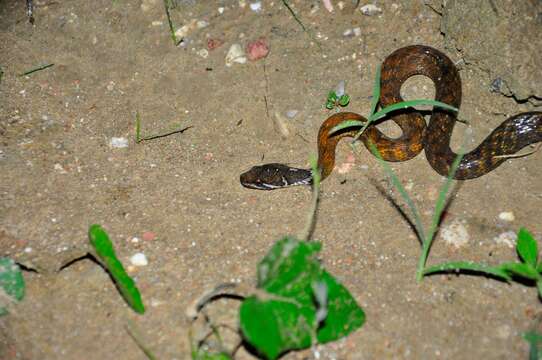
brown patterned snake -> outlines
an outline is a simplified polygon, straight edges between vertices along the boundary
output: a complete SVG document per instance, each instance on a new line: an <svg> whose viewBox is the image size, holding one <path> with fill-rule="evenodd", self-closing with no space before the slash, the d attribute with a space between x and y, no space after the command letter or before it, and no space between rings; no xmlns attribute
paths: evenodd
<svg viewBox="0 0 542 360"><path fill-rule="evenodd" d="M402 112L390 118L402 129L402 136L393 139L386 136L374 126L369 126L360 138L367 148L371 142L376 146L384 160L397 162L409 160L425 149L426 157L432 167L441 175L448 176L453 160L458 156L450 149L450 141L457 114L434 107L428 126L420 113L415 111ZM416 75L425 75L433 81L436 92L435 99L458 108L461 102L461 80L457 69L451 60L441 52L428 46L415 45L398 49L388 56L382 64L380 106L385 107L403 101L400 95L401 85L410 77ZM513 155L526 146L542 141L542 112L525 112L510 117L493 130L478 147L464 155L453 178L461 180L477 178L493 170L505 161L508 155ZM303 185L313 183L310 169L293 168L283 164L272 163L253 167L239 177L241 184L247 188L263 190L271 190L296 185ZM331 129L345 120L354 120L367 121L363 116L353 113L344 112L332 115L321 125L318 136L318 166L321 171L323 180L333 171L335 160L335 148L341 138L354 136L359 129L328 135Z"/></svg>

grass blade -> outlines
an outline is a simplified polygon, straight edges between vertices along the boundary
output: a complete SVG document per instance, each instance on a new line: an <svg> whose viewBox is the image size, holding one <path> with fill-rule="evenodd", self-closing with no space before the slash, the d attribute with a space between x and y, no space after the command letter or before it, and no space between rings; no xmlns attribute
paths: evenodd
<svg viewBox="0 0 542 360"><path fill-rule="evenodd" d="M481 264L470 262L459 261L457 262L452 262L444 263L432 266L424 269L422 273L424 276L427 275L440 272L445 272L454 271L458 272L462 270L471 271L484 274L493 276L508 282L511 278L507 272L497 267L493 267Z"/></svg>
<svg viewBox="0 0 542 360"><path fill-rule="evenodd" d="M417 271L417 280L421 281L424 274L423 270L425 266L434 237L441 219L442 213L446 204L447 195L456 172L464 155L464 143L460 149L458 154L452 163L449 174L440 191L436 202L431 224L427 236L424 240L422 246L422 253L419 260Z"/></svg>
<svg viewBox="0 0 542 360"><path fill-rule="evenodd" d="M170 33L172 40L175 46L178 46L183 40L184 39L178 40L177 39L172 21L171 18L169 9L170 7L170 1L168 0L164 0L164 4L166 15L168 22Z"/></svg>
<svg viewBox="0 0 542 360"><path fill-rule="evenodd" d="M363 126L367 123L359 120L345 120L331 129L329 133L330 136L337 132L342 130L346 128Z"/></svg>
<svg viewBox="0 0 542 360"><path fill-rule="evenodd" d="M385 116L389 113L395 111L417 106L424 105L431 105L436 107L440 107L451 111L458 112L459 109L439 101L433 100L420 99L416 100L406 101L401 102L388 106L376 113L372 114L369 118L370 121L375 121Z"/></svg>

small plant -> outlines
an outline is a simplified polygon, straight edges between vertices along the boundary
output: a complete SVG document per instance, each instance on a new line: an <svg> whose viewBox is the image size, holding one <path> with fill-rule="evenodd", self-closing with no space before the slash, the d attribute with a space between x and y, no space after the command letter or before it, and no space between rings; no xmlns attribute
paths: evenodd
<svg viewBox="0 0 542 360"><path fill-rule="evenodd" d="M329 110L340 107L344 107L348 105L350 101L350 96L345 93L345 81L341 81L338 85L336 89L329 92L326 102L326 108Z"/></svg>
<svg viewBox="0 0 542 360"><path fill-rule="evenodd" d="M0 316L8 314L8 306L12 303L19 302L24 298L25 292L25 284L23 276L19 267L12 259L4 257L0 257Z"/></svg>
<svg viewBox="0 0 542 360"><path fill-rule="evenodd" d="M453 271L457 272L462 271L472 271L481 273L498 278L507 282L515 278L521 278L536 283L539 297L542 299L542 262L538 258L538 249L537 242L529 231L522 227L518 232L517 239L516 250L521 261L519 262L508 262L495 266L489 266L482 264L467 262L449 262L436 265L427 268L423 271L423 275L426 275L439 272Z"/></svg>
<svg viewBox="0 0 542 360"><path fill-rule="evenodd" d="M239 314L240 333L245 341L258 353L266 359L276 359L287 351L308 348L319 343L326 343L346 336L363 325L365 318L365 314L345 287L324 269L317 256L321 248L321 243L309 241L317 202L320 177L315 159L311 159L314 185L312 209L301 240L288 236L276 242L259 264L257 274L258 283L256 289L239 286L236 288L243 291L243 296L231 292L227 294L242 298ZM224 350L218 324L209 323L201 330L195 332L203 335L196 339L191 338L192 350L192 359L233 359L234 351L229 352ZM226 295L222 290L234 286L227 284L206 295L189 315L195 325L206 303L217 298L219 294ZM213 343L219 345L215 351L211 349Z"/></svg>
<svg viewBox="0 0 542 360"><path fill-rule="evenodd" d="M121 294L130 307L139 314L143 314L145 310L140 293L132 278L126 272L122 264L117 257L111 241L108 235L100 225L95 224L90 226L89 231L89 240L92 247L91 254L109 273L115 282Z"/></svg>
<svg viewBox="0 0 542 360"><path fill-rule="evenodd" d="M324 343L336 340L347 335L361 326L365 320L365 314L345 287L335 280L322 266L315 256L321 250L321 244L316 242L303 242L291 237L285 237L274 245L258 266L258 290L255 294L244 299L240 309L240 324L243 337L267 359L275 359L288 350L307 348L317 343Z"/></svg>

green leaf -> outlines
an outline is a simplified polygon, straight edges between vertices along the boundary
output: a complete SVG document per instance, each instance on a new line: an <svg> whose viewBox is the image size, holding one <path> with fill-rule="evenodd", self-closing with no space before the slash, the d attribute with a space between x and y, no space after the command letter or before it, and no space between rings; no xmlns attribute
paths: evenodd
<svg viewBox="0 0 542 360"><path fill-rule="evenodd" d="M350 96L345 94L340 97L338 103L339 101L339 105L345 107L343 106L347 106L350 101Z"/></svg>
<svg viewBox="0 0 542 360"><path fill-rule="evenodd" d="M542 278L541 277L534 267L527 263L520 263L510 262L508 263L504 263L499 266L501 269L517 276L523 277L529 279L537 281Z"/></svg>
<svg viewBox="0 0 542 360"><path fill-rule="evenodd" d="M523 338L528 342L530 347L529 360L540 360L542 356L542 334L539 333L535 331L530 331L523 334L522 335Z"/></svg>
<svg viewBox="0 0 542 360"><path fill-rule="evenodd" d="M5 296L0 296L0 316L8 313L7 307L10 302L17 302L23 300L25 293L25 282L21 271L19 267L12 259L4 257L0 257L0 293L2 290L4 294L0 294Z"/></svg>
<svg viewBox="0 0 542 360"><path fill-rule="evenodd" d="M458 262L452 262L444 263L428 267L423 272L423 276L428 275L433 273L454 271L459 272L463 270L477 272L496 277L506 281L512 280L508 273L499 267L492 267L482 264L475 263L471 262L464 262L460 261Z"/></svg>
<svg viewBox="0 0 542 360"><path fill-rule="evenodd" d="M437 107L439 107L456 112L460 111L459 109L444 103L435 100L421 99L416 99L418 100L405 101L390 105L376 113L372 114L369 118L369 121L375 121L385 116L389 113L395 111L411 107L422 105L431 105Z"/></svg>
<svg viewBox="0 0 542 360"><path fill-rule="evenodd" d="M371 104L371 108L369 116L371 118L376 111L379 101L380 97L381 77L381 65L378 65L376 69L375 84L374 82L373 88Z"/></svg>
<svg viewBox="0 0 542 360"><path fill-rule="evenodd" d="M327 101L330 102L336 102L337 98L337 96L335 92L336 91L330 91L328 94Z"/></svg>
<svg viewBox="0 0 542 360"><path fill-rule="evenodd" d="M244 300L240 309L240 323L244 338L267 359L275 359L285 351L309 347L313 341L324 342L332 341L346 335L360 327L365 319L365 314L345 288L323 269L316 256L322 245L315 242L302 242L287 236L275 244L258 266L258 286L262 291Z"/></svg>
<svg viewBox="0 0 542 360"><path fill-rule="evenodd" d="M530 232L524 228L521 228L518 233L516 249L522 261L530 265L534 268L538 267L537 266L537 262L538 254L537 243Z"/></svg>
<svg viewBox="0 0 542 360"><path fill-rule="evenodd" d="M201 349L198 349L198 351L192 351L192 359L195 360L230 360L233 358L229 355L224 353L209 353Z"/></svg>
<svg viewBox="0 0 542 360"><path fill-rule="evenodd" d="M262 300L253 296L244 300L240 308L240 312L241 330L246 340L268 359L276 359L282 353L288 350L307 348L311 345L311 333L314 326L315 317L308 307L303 308L295 304L286 301L270 300Z"/></svg>
<svg viewBox="0 0 542 360"><path fill-rule="evenodd" d="M331 129L329 133L329 135L333 135L333 134L346 128L356 127L360 127L364 125L366 123L365 122L358 120L345 120Z"/></svg>
<svg viewBox="0 0 542 360"><path fill-rule="evenodd" d="M96 258L105 268L109 272L126 302L138 313L143 314L145 310L140 293L133 280L126 272L122 264L117 258L112 244L106 232L102 229L100 225L95 224L90 226L89 231L89 236L90 242L95 252Z"/></svg>
<svg viewBox="0 0 542 360"><path fill-rule="evenodd" d="M317 338L319 343L324 343L336 340L346 336L358 328L362 326L365 320L365 314L345 287L334 279L328 272L324 271L322 277L326 284L328 293L327 316L323 325L318 329Z"/></svg>

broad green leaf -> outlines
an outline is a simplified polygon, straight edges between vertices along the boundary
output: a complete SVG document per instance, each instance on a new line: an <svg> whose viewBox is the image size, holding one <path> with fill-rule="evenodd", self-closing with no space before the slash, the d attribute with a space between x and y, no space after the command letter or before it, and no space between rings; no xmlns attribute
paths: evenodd
<svg viewBox="0 0 542 360"><path fill-rule="evenodd" d="M345 287L334 279L327 271L322 272L322 278L327 286L328 295L327 314L326 320L318 330L317 337L319 343L324 343L336 340L346 336L357 329L362 326L365 320L365 314Z"/></svg>
<svg viewBox="0 0 542 360"><path fill-rule="evenodd" d="M240 312L240 323L244 338L267 359L275 359L285 351L309 347L312 341L325 342L335 340L352 332L363 324L365 316L349 292L328 273L324 270L316 256L322 245L315 242L301 242L293 238L286 237L275 244L258 266L258 286L262 291L242 301Z"/></svg>
<svg viewBox="0 0 542 360"><path fill-rule="evenodd" d="M518 233L516 249L519 255L523 262L529 264L536 269L538 255L537 242L529 232L525 228L521 228Z"/></svg>
<svg viewBox="0 0 542 360"><path fill-rule="evenodd" d="M16 302L20 301L24 298L25 292L25 282L21 271L18 265L10 258L0 257L0 290L7 298L0 296L0 316L8 313L7 306L9 301Z"/></svg>
<svg viewBox="0 0 542 360"><path fill-rule="evenodd" d="M126 272L122 264L117 258L112 244L106 232L102 229L100 225L95 224L90 226L89 231L89 239L97 257L97 259L106 269L110 273L123 297L136 313L144 314L145 310L140 293L133 280Z"/></svg>
<svg viewBox="0 0 542 360"><path fill-rule="evenodd" d="M253 296L244 300L240 308L240 320L242 333L247 341L264 356L268 359L276 359L282 353L288 350L307 348L311 345L311 333L315 326L315 314L307 305L303 308L291 302L274 300L263 300Z"/></svg>
<svg viewBox="0 0 542 360"><path fill-rule="evenodd" d="M507 262L509 263L504 263L499 266L499 268L517 276L520 276L528 279L535 280L541 279L541 277L534 267L527 263L523 263Z"/></svg>
<svg viewBox="0 0 542 360"><path fill-rule="evenodd" d="M321 250L321 244L317 242L302 242L290 237L286 237L276 243L258 265L258 287L264 289L270 293L283 296L287 296L293 294L304 293L304 296L310 299L310 294L305 293L306 288L310 288L311 282L316 276L320 270L320 265L316 258L316 254Z"/></svg>
<svg viewBox="0 0 542 360"><path fill-rule="evenodd" d="M428 267L423 271L423 275L428 275L433 273L454 271L459 272L462 270L477 272L496 277L506 281L512 280L511 279L510 275L505 271L499 267L491 267L486 265L470 262L460 262L452 262L444 263Z"/></svg>

